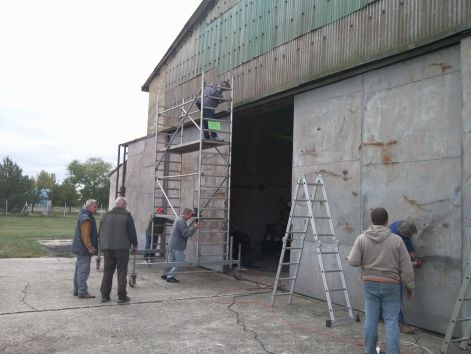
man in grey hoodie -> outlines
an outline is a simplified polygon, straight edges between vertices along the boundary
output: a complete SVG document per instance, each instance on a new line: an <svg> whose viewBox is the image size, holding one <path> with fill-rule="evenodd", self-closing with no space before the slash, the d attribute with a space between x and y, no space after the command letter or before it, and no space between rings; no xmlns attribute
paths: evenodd
<svg viewBox="0 0 471 354"><path fill-rule="evenodd" d="M187 225L187 221L192 218L193 213L192 209L185 209L182 215L177 218L174 223L169 243L169 246L167 258L168 262L184 262L185 256L184 252L186 248L188 238L194 235L194 234L199 227L199 223L192 223L191 225ZM179 267L175 266L170 270L169 268L164 269L164 274L162 275L162 279L166 279L167 282L179 282L175 277Z"/></svg>
<svg viewBox="0 0 471 354"><path fill-rule="evenodd" d="M361 274L364 285L365 309L365 354L376 354L376 348L378 337L377 328L381 311L383 315L386 341L386 350L388 354L400 354L400 336L398 320L400 309L400 282L404 283L404 288L408 298L412 297L412 291L414 287L414 275L411 261L408 251L401 238L390 231L388 227L388 212L383 208L374 208L371 213L372 225L363 233L357 237L348 258L349 264L355 267L361 267Z"/></svg>

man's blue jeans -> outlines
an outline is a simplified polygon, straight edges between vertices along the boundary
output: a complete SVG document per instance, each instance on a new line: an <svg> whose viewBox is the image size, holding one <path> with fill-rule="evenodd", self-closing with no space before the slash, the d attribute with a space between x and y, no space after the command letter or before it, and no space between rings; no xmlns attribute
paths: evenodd
<svg viewBox="0 0 471 354"><path fill-rule="evenodd" d="M384 322L386 346L386 352L389 354L400 354L400 335L398 321L400 306L400 285L385 283L364 281L365 310L365 354L377 354L376 349L378 338L378 332L377 328L381 311L382 311Z"/></svg>
<svg viewBox="0 0 471 354"><path fill-rule="evenodd" d="M180 250L169 248L167 259L168 262L184 262L185 258L184 250ZM179 269L176 265L172 268L168 267L164 270L164 274L167 275L167 278L174 278L179 270Z"/></svg>

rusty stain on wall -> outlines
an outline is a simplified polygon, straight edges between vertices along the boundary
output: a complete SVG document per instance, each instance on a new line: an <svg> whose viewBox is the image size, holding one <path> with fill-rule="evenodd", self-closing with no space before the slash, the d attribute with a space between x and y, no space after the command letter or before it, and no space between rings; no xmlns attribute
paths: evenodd
<svg viewBox="0 0 471 354"><path fill-rule="evenodd" d="M334 177L341 178L346 181L351 179L351 177L347 177L348 172L349 171L344 170L343 172L343 176L334 172L323 169L316 171L316 174L321 174L325 176L330 176ZM345 173L346 171L347 173Z"/></svg>
<svg viewBox="0 0 471 354"><path fill-rule="evenodd" d="M376 146L380 147L394 145L398 143L398 141L396 140L392 140L386 143L380 142L366 142L362 143L362 145L367 146ZM361 145L360 148L358 149L361 149Z"/></svg>
<svg viewBox="0 0 471 354"><path fill-rule="evenodd" d="M447 69L451 69L452 67L452 66L448 64L441 62L443 63L432 63L428 65L431 66L440 66L440 67L442 71L443 74Z"/></svg>
<svg viewBox="0 0 471 354"><path fill-rule="evenodd" d="M460 205L455 204L449 199L451 198L442 199L430 202L424 203L420 203L416 200L408 198L407 196L403 195L403 197L410 205L418 208L421 209L426 206L427 206L439 203L447 202L451 205L455 207L460 207Z"/></svg>

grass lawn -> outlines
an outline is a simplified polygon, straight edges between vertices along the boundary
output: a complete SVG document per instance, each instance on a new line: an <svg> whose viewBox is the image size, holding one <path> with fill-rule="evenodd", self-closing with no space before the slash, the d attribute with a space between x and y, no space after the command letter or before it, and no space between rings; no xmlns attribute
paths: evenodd
<svg viewBox="0 0 471 354"><path fill-rule="evenodd" d="M72 239L76 221L76 215L66 216L34 216L0 216L0 258L17 258L38 257L50 255L48 250L42 245L35 241L41 239Z"/></svg>

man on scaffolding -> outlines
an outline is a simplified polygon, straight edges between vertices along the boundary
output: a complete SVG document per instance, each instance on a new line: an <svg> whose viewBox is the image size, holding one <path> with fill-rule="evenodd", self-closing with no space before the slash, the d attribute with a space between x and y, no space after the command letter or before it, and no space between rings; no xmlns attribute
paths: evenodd
<svg viewBox="0 0 471 354"><path fill-rule="evenodd" d="M208 119L210 121L219 118L215 115L215 111L217 107L224 99L223 94L223 90L231 88L227 80L222 82L215 82L208 85L204 87L203 96L202 94L203 100L200 96L196 101L197 108L201 110L201 105L203 108L203 133L204 139L218 141L223 141L223 139L219 138L216 132L212 131L209 131L208 123Z"/></svg>

